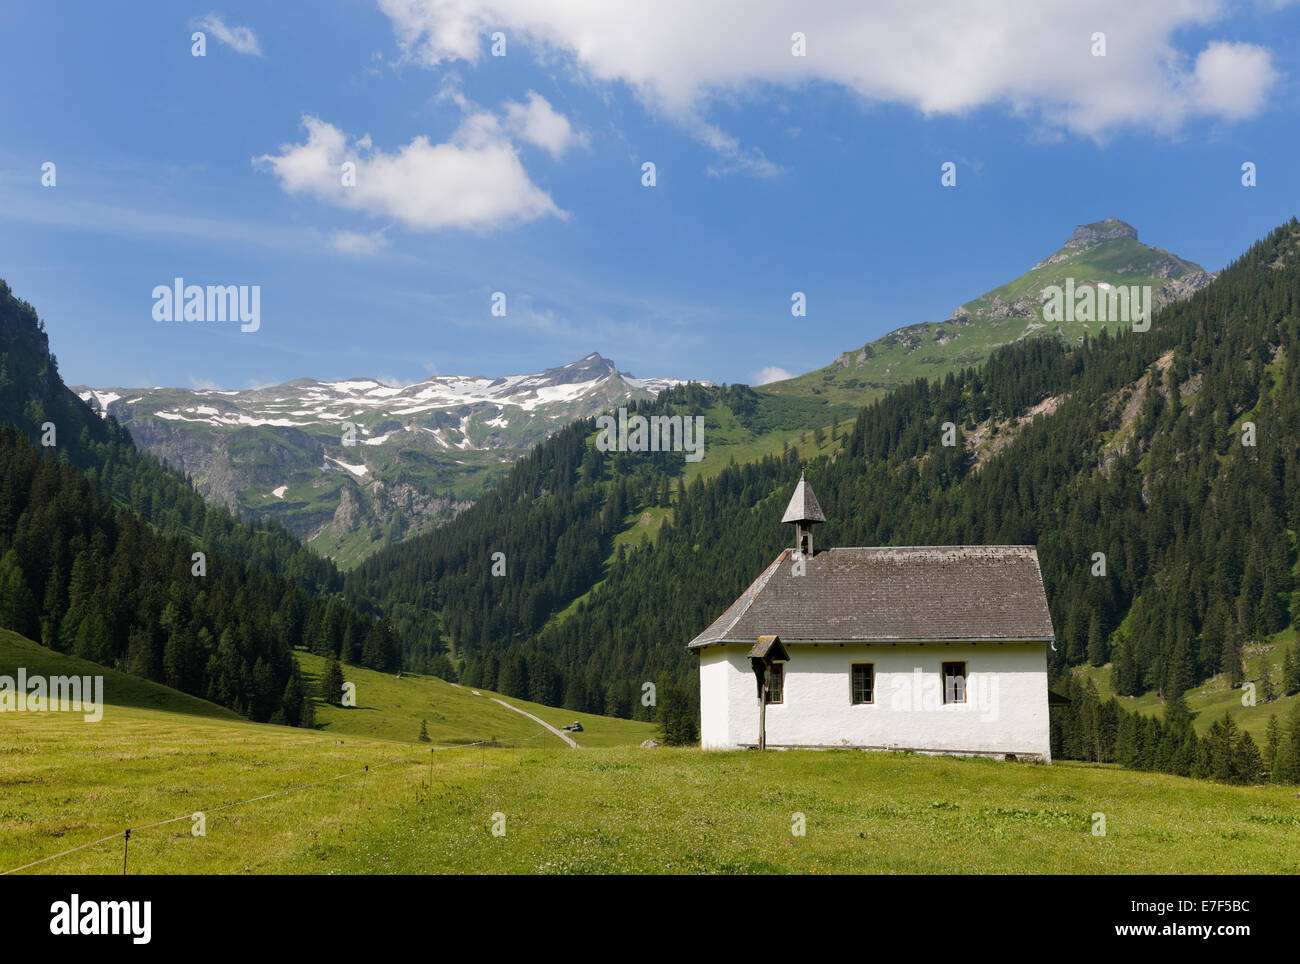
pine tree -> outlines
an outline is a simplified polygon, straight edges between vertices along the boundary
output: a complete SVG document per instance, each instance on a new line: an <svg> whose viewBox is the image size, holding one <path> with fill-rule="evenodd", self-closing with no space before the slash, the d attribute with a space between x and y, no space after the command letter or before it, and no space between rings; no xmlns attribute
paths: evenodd
<svg viewBox="0 0 1300 964"><path fill-rule="evenodd" d="M1184 693L1179 690L1173 690L1166 700L1164 715L1164 719L1167 725L1180 731L1190 726L1193 718Z"/></svg>
<svg viewBox="0 0 1300 964"><path fill-rule="evenodd" d="M302 728L315 729L316 725L315 710L315 705L310 695L304 695L299 715L299 721L298 725Z"/></svg>
<svg viewBox="0 0 1300 964"><path fill-rule="evenodd" d="M430 743L430 737L427 728L427 722L422 719L418 736L419 742Z"/></svg>
<svg viewBox="0 0 1300 964"><path fill-rule="evenodd" d="M1292 645L1284 656L1283 663L1283 691L1285 695L1291 695L1300 692L1300 642Z"/></svg>
<svg viewBox="0 0 1300 964"><path fill-rule="evenodd" d="M1296 702L1289 717L1287 731L1287 739L1279 751L1274 769L1276 782L1292 784L1300 783L1300 701Z"/></svg>
<svg viewBox="0 0 1300 964"><path fill-rule="evenodd" d="M1211 741L1208 736L1197 737L1196 761L1193 767L1192 776L1201 779L1210 779L1213 774Z"/></svg>
<svg viewBox="0 0 1300 964"><path fill-rule="evenodd" d="M1265 703L1272 702L1276 698L1276 694L1273 683L1271 679L1271 667L1269 667L1265 658L1264 668L1259 683L1261 701Z"/></svg>
<svg viewBox="0 0 1300 964"><path fill-rule="evenodd" d="M290 677L285 687L281 703L281 710L285 725L298 726L301 719L301 711L306 693L299 674L295 672Z"/></svg>
<svg viewBox="0 0 1300 964"><path fill-rule="evenodd" d="M1242 647L1243 635L1242 631L1237 625L1233 625L1229 630L1225 641L1223 654L1224 668L1230 688L1238 690L1244 681L1244 668L1242 660Z"/></svg>
<svg viewBox="0 0 1300 964"><path fill-rule="evenodd" d="M361 652L361 665L371 669L380 670L385 668L385 643L382 631L377 621L370 627L364 639Z"/></svg>
<svg viewBox="0 0 1300 964"><path fill-rule="evenodd" d="M1280 733L1279 722L1276 714L1271 714L1266 727L1266 742L1263 750L1262 761L1264 766L1265 774L1272 776L1278 755L1280 743Z"/></svg>
<svg viewBox="0 0 1300 964"><path fill-rule="evenodd" d="M1237 751L1238 736L1236 724L1229 713L1225 712L1223 719L1215 721L1209 734L1211 746L1211 775L1216 781L1228 783L1238 782L1239 778Z"/></svg>
<svg viewBox="0 0 1300 964"><path fill-rule="evenodd" d="M338 706L342 705L342 689L344 681L340 664L336 656L330 655L327 659L326 665L321 677L320 688L321 698L328 704Z"/></svg>
<svg viewBox="0 0 1300 964"><path fill-rule="evenodd" d="M1264 776L1264 768L1260 753L1249 731L1244 731L1236 748L1235 770L1237 779L1241 782L1252 785L1260 782Z"/></svg>
<svg viewBox="0 0 1300 964"><path fill-rule="evenodd" d="M28 586L14 550L10 549L0 560L0 628L6 628L35 641L41 634L39 615L35 599Z"/></svg>
<svg viewBox="0 0 1300 964"><path fill-rule="evenodd" d="M698 740L697 709L695 702L684 692L664 679L656 687L657 715L663 742L671 746L681 746L693 744Z"/></svg>
<svg viewBox="0 0 1300 964"><path fill-rule="evenodd" d="M1120 642L1119 656L1112 668L1112 682L1114 690L1118 695L1127 696L1136 696L1141 690L1141 675L1138 669L1132 641L1125 635Z"/></svg>
<svg viewBox="0 0 1300 964"><path fill-rule="evenodd" d="M585 686L581 677L576 674L572 674L567 679L563 704L564 708L577 711L587 711L587 704Z"/></svg>
<svg viewBox="0 0 1300 964"><path fill-rule="evenodd" d="M1088 661L1095 667L1103 666L1108 661L1108 655L1105 637L1101 628L1101 622L1097 613L1093 611L1089 620L1087 651Z"/></svg>

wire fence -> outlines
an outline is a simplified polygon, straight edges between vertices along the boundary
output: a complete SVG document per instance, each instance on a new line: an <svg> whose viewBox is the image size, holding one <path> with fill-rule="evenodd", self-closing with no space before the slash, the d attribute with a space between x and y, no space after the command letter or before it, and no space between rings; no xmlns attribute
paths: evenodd
<svg viewBox="0 0 1300 964"><path fill-rule="evenodd" d="M299 791L322 787L352 777L418 758L423 758L440 751L490 746L512 748L531 743L544 737L551 738L550 732L531 737L506 741L493 739L463 743L435 745L404 756L384 761L323 779L288 787L242 800L235 801L138 826L127 827L112 834L2 872L0 876L10 875L119 838L123 838L123 875L127 873L127 854L132 834L193 818L196 813L207 815Z"/></svg>

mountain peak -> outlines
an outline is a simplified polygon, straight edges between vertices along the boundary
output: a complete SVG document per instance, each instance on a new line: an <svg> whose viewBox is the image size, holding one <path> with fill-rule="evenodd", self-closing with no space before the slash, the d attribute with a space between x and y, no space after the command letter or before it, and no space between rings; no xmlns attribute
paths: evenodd
<svg viewBox="0 0 1300 964"><path fill-rule="evenodd" d="M567 368L577 368L604 369L612 372L617 371L617 369L614 361L603 356L597 352L593 352L576 361L562 367Z"/></svg>
<svg viewBox="0 0 1300 964"><path fill-rule="evenodd" d="M535 378L548 384L571 384L595 380L619 375L617 368L613 361L594 352L582 358L562 366L547 369L537 374Z"/></svg>
<svg viewBox="0 0 1300 964"><path fill-rule="evenodd" d="M1137 229L1125 222L1113 217L1108 217L1102 221L1076 226L1073 234L1063 247L1068 248L1089 246L1107 240L1127 237L1137 241L1138 237Z"/></svg>
<svg viewBox="0 0 1300 964"><path fill-rule="evenodd" d="M1054 337L1075 345L1115 321L1074 320L1066 324L1048 324L1043 311L1045 290L1052 286L1091 287L1150 286L1152 309L1189 297L1215 278L1198 264L1138 240L1138 229L1115 217L1102 220L1078 225L1063 247L1018 277L958 307L946 322L915 323L895 330L855 350L841 353L831 365L779 383L784 387L766 390L781 394L822 396L826 400L860 403L897 386L910 384L918 377L940 379L948 373L983 361L998 347L1029 337Z"/></svg>

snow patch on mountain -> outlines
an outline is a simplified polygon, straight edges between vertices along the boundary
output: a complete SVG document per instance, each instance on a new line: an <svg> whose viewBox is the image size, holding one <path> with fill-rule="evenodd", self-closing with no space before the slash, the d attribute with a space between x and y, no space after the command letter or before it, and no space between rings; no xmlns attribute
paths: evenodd
<svg viewBox="0 0 1300 964"><path fill-rule="evenodd" d="M239 390L176 388L74 388L101 415L114 417L144 449L190 475L205 498L247 512L272 517L328 554L345 553L356 559L394 540L429 529L469 507L482 489L499 479L505 467L573 420L592 417L635 400L646 399L686 381L674 378L639 378L619 371L612 361L594 353L569 364L539 372L492 377L485 375L438 375L402 386L385 379L355 376L330 382L305 377L277 385Z"/></svg>
<svg viewBox="0 0 1300 964"><path fill-rule="evenodd" d="M353 465L328 455L324 456L327 461L339 466L358 477L362 477L366 475L368 471L368 467L364 464L360 465Z"/></svg>

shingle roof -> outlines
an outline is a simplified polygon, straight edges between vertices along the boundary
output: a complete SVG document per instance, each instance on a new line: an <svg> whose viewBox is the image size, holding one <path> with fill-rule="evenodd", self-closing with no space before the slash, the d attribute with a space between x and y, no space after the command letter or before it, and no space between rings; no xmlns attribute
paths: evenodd
<svg viewBox="0 0 1300 964"><path fill-rule="evenodd" d="M806 481L802 474L782 519L782 523L788 523L806 521L816 523L822 523L826 521L825 516L811 487Z"/></svg>
<svg viewBox="0 0 1300 964"><path fill-rule="evenodd" d="M761 636L747 654L749 658L772 661L786 661L788 657L779 636Z"/></svg>
<svg viewBox="0 0 1300 964"><path fill-rule="evenodd" d="M956 546L928 547L837 548L822 551L805 560L805 574L795 576L791 549L785 550L725 612L688 645L692 649L723 642L751 643L761 635L779 635L786 644L804 642L980 641L1049 640L1055 639L1035 547L1029 546Z"/></svg>

